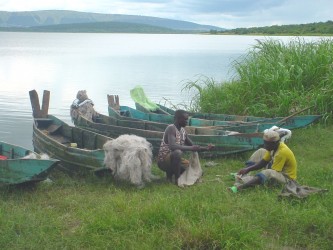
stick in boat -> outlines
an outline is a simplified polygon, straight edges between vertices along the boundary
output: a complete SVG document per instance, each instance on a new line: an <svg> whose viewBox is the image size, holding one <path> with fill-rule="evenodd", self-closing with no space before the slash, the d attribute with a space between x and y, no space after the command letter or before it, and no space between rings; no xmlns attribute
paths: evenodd
<svg viewBox="0 0 333 250"><path fill-rule="evenodd" d="M312 105L312 106L307 107L301 110L296 112L291 115L284 118L277 122L278 124L283 123L289 119L297 115L298 114L303 112L315 106L316 105Z"/></svg>
<svg viewBox="0 0 333 250"><path fill-rule="evenodd" d="M108 105L114 109L118 111L120 110L119 97L118 95L107 95Z"/></svg>

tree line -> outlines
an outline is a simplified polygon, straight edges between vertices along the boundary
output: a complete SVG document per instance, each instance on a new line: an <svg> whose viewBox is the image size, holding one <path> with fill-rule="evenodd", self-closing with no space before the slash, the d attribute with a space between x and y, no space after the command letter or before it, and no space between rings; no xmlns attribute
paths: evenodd
<svg viewBox="0 0 333 250"><path fill-rule="evenodd" d="M333 35L333 21L328 20L330 21L324 22L312 23L308 24L290 25L277 25L262 27L240 28L233 29L229 30L220 31L212 30L209 32L212 34L227 34L244 35L251 34L274 35Z"/></svg>

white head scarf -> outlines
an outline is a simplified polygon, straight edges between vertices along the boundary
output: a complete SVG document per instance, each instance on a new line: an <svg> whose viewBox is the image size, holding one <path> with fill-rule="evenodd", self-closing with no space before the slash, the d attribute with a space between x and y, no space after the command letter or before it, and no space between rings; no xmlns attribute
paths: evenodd
<svg viewBox="0 0 333 250"><path fill-rule="evenodd" d="M279 141L280 139L279 133L273 130L267 129L264 132L263 138L265 141L274 142Z"/></svg>

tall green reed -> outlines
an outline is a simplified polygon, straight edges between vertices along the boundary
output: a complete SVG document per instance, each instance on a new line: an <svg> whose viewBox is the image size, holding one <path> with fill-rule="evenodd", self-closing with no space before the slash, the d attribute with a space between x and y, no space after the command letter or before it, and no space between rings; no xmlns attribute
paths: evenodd
<svg viewBox="0 0 333 250"><path fill-rule="evenodd" d="M326 118L332 118L333 102L332 96L333 86L333 41L327 38L311 42L306 42L300 38L296 38L287 43L272 39L260 40L244 55L233 62L232 66L236 73L233 79L228 82L217 82L213 79L202 77L195 81L187 82L184 86L184 90L197 90L192 108L203 112L244 114L262 116L283 116L288 115L307 107L315 106L307 112L322 114Z"/></svg>

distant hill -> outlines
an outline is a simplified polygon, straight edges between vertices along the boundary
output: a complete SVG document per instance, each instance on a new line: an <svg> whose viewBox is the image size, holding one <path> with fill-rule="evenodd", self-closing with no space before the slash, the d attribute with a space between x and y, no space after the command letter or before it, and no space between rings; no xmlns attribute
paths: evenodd
<svg viewBox="0 0 333 250"><path fill-rule="evenodd" d="M178 32L182 31L187 32L208 32L211 30L221 31L225 29L219 27L207 25L202 25L191 22L146 16L128 15L90 13L73 11L59 10L45 10L43 11L11 12L0 11L0 26L1 30L42 31L59 31L76 32L117 32L111 30L121 30L122 27L129 32L134 32L136 28L140 30L150 30L150 32L174 32Z"/></svg>
<svg viewBox="0 0 333 250"><path fill-rule="evenodd" d="M197 33L197 31L184 31L171 29L149 25L132 23L112 22L96 22L92 23L86 23L64 24L44 26L22 27L12 27L4 28L0 27L0 31L23 32L47 32L80 33L138 33L169 34L173 34L182 33L180 34L189 33Z"/></svg>

